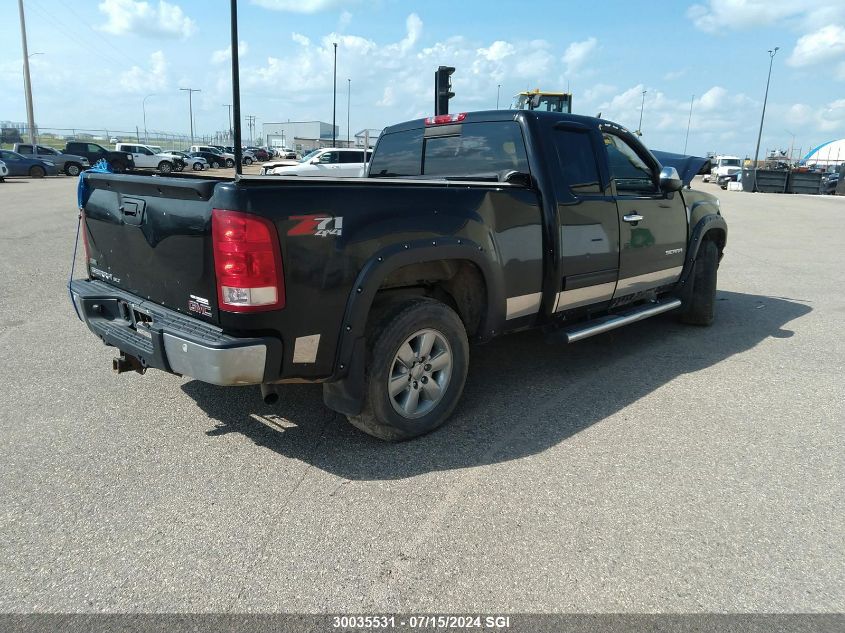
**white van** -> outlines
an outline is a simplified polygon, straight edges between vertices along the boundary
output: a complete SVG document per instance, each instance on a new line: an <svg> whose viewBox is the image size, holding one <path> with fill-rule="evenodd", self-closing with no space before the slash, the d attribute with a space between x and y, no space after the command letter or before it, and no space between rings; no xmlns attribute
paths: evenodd
<svg viewBox="0 0 845 633"><path fill-rule="evenodd" d="M711 174L705 174L703 178L704 182L718 182L720 176L729 176L741 172L742 168L742 161L738 156L722 155L714 157L711 161Z"/></svg>

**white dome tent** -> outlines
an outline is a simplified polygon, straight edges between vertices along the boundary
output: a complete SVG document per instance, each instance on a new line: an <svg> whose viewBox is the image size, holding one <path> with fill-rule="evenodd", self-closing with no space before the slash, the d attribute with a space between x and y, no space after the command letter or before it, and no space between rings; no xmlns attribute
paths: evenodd
<svg viewBox="0 0 845 633"><path fill-rule="evenodd" d="M801 161L802 165L822 167L833 166L845 162L845 139L838 140L830 141L812 149Z"/></svg>

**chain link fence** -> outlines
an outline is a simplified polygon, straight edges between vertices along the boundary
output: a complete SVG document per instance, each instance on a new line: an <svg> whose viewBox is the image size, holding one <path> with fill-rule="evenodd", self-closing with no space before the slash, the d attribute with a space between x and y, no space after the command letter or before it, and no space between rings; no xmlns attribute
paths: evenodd
<svg viewBox="0 0 845 633"><path fill-rule="evenodd" d="M61 128L37 127L34 135L36 143L62 150L68 141L82 141L96 143L109 147L119 142L138 143L160 147L164 150L186 150L193 144L208 144L231 145L231 139L227 133L221 132L210 135L194 135L193 142L190 135L149 129L122 130L87 128ZM24 125L11 125L0 128L0 146L5 149L10 149L14 143L29 142L29 128Z"/></svg>

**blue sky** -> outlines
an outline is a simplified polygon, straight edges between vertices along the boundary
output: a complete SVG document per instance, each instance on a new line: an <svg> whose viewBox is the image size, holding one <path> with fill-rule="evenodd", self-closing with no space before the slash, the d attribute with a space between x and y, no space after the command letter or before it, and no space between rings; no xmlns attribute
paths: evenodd
<svg viewBox="0 0 845 633"><path fill-rule="evenodd" d="M795 0L736 0L580 2L536 0L529 2L354 0L240 0L242 113L256 115L259 122L318 119L332 121L332 42L338 42L338 122L345 137L347 77L352 80L352 133L430 114L433 107L433 71L440 64L455 66L453 111L495 108L499 83L503 108L521 88L572 89L576 113L602 115L635 130L644 89L643 141L655 149L682 151L691 99L695 95L688 151L748 154L754 151L769 60L767 50L777 46L762 148L803 149L845 136L845 0L812 3ZM29 35L31 59L36 121L43 128L102 128L129 130L142 125L142 100L146 95L147 128L184 133L188 128L187 99L180 86L202 89L193 99L198 134L226 129L230 98L228 1L222 0L25 0ZM0 58L0 120L25 121L19 25L16 18L0 22L4 54ZM3 15L17 18L16 1L2 0Z"/></svg>

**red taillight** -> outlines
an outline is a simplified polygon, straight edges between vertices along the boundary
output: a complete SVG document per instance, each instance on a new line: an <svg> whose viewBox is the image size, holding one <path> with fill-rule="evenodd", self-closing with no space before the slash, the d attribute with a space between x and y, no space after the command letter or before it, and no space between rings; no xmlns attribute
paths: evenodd
<svg viewBox="0 0 845 633"><path fill-rule="evenodd" d="M285 296L281 256L276 228L269 220L250 214L227 210L213 209L212 214L212 237L219 306L221 310L233 312L246 312L281 309L285 304Z"/></svg>
<svg viewBox="0 0 845 633"><path fill-rule="evenodd" d="M458 123L464 121L468 113L458 113L456 114L446 114L425 118L425 125L429 126L434 125L440 125L454 123Z"/></svg>

